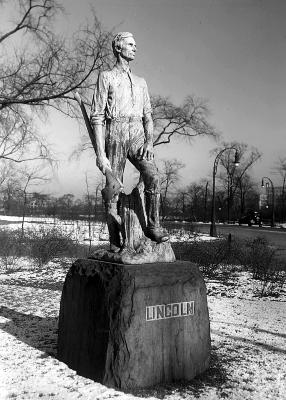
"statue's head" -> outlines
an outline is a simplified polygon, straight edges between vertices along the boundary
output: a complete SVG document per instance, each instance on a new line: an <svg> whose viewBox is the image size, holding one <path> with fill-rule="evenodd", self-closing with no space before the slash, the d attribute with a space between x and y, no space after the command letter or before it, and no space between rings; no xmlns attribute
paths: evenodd
<svg viewBox="0 0 286 400"><path fill-rule="evenodd" d="M120 57L119 56L119 55L128 61L132 61L135 57L136 49L136 43L134 39L133 34L129 32L120 32L115 35L115 36L112 42L112 46L113 52L116 58Z"/></svg>

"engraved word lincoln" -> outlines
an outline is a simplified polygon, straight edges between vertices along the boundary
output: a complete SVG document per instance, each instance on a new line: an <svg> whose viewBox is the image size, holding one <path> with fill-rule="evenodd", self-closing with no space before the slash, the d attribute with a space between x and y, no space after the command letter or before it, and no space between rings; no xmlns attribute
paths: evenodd
<svg viewBox="0 0 286 400"><path fill-rule="evenodd" d="M146 321L152 321L156 320L173 318L178 317L184 317L194 315L194 301L187 301L189 302L172 303L168 304L164 304L152 306L146 306Z"/></svg>
<svg viewBox="0 0 286 400"><path fill-rule="evenodd" d="M158 171L154 161L153 144L153 126L151 105L147 85L144 79L135 75L130 69L129 64L135 58L136 50L136 45L133 35L128 32L120 32L113 38L112 47L116 60L115 66L110 70L100 72L97 81L93 98L90 121L96 144L95 149L97 157L97 165L106 177L106 187L102 192L106 210L106 216L110 240L110 251L119 253L122 249L118 227L118 196L110 196L110 188L114 187L114 182L122 182L125 166L127 158L139 171L144 184L144 190L147 225L144 235L156 243L167 241L169 237L160 229L159 218L160 187Z"/></svg>

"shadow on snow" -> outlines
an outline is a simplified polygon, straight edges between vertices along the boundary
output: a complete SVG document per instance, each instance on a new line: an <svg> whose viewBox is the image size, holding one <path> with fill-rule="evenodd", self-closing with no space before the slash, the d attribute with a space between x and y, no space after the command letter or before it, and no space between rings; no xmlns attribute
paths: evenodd
<svg viewBox="0 0 286 400"><path fill-rule="evenodd" d="M21 313L4 306L0 306L0 316L8 319L8 321L0 323L0 328L4 331L12 335L17 339L28 345L33 347L43 352L48 356L56 357L57 343L58 321L58 317L40 317L30 314Z"/></svg>

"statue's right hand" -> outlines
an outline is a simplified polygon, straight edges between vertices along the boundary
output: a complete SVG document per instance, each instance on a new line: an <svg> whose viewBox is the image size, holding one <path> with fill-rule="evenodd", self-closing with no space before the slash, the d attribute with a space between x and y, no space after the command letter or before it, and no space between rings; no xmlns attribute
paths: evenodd
<svg viewBox="0 0 286 400"><path fill-rule="evenodd" d="M106 174L106 170L112 170L110 162L106 156L100 156L102 157L97 157L97 162L96 162L98 167L104 175Z"/></svg>

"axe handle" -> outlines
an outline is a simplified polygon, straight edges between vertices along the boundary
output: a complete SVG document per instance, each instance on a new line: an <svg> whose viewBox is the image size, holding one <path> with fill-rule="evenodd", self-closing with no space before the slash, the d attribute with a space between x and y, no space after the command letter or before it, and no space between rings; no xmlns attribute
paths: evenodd
<svg viewBox="0 0 286 400"><path fill-rule="evenodd" d="M85 106L78 92L74 92L74 97L79 104L81 109L82 114L88 131L91 142L96 153L97 146L95 137L93 129L91 125L90 120L87 113ZM112 174L113 178L117 180L122 188L123 188L123 183L117 178L115 176L112 171L110 171Z"/></svg>
<svg viewBox="0 0 286 400"><path fill-rule="evenodd" d="M87 113L85 106L79 94L75 92L74 96L78 103L79 103L81 110L85 123L90 139L94 149L96 151L97 146L95 137L92 126L91 125L90 120Z"/></svg>

